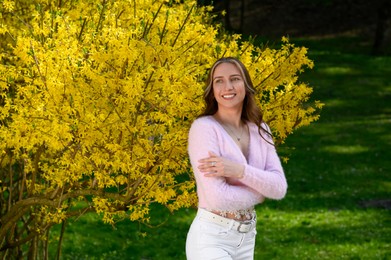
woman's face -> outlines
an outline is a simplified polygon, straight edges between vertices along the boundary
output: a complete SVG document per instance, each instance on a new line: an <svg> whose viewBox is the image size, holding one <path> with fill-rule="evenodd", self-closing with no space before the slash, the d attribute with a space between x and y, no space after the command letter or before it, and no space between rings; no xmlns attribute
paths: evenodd
<svg viewBox="0 0 391 260"><path fill-rule="evenodd" d="M243 76L241 75L240 71L234 64L230 63L221 63L215 68L212 79L213 81L213 90L214 96L218 104L219 109L242 109L243 105L243 101L246 94Z"/></svg>

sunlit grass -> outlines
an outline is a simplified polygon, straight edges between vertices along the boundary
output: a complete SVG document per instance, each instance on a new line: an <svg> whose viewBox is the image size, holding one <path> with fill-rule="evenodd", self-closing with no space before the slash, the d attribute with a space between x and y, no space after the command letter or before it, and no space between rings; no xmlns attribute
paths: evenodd
<svg viewBox="0 0 391 260"><path fill-rule="evenodd" d="M348 74L352 75L357 74L359 73L355 71L351 68L347 67L341 67L335 66L337 67L331 67L322 69L321 72L327 74L336 75L340 74L344 75Z"/></svg>
<svg viewBox="0 0 391 260"><path fill-rule="evenodd" d="M355 258L360 259L383 259L381 251L386 252L391 249L387 238L390 231L389 220L387 224L387 214L383 214L379 219L379 212L375 210L327 210L322 209L313 211L291 211L293 212L279 211L274 212L267 210L261 212L264 216L259 219L257 247L257 259L351 259ZM383 231L377 232L379 228Z"/></svg>
<svg viewBox="0 0 391 260"><path fill-rule="evenodd" d="M327 146L323 147L323 150L327 152L331 152L345 154L352 154L366 152L370 149L368 147L364 147L360 145L345 146L339 145L334 145L330 146Z"/></svg>

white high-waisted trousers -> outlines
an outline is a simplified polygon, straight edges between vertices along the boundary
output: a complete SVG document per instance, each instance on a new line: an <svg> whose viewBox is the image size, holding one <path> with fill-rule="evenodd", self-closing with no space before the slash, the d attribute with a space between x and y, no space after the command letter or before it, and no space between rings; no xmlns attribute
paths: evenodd
<svg viewBox="0 0 391 260"><path fill-rule="evenodd" d="M186 252L187 260L210 260L214 259L231 260L252 260L254 257L254 252L256 232L256 222L254 219L254 224L247 230L243 233L243 229L237 227L240 222L218 216L218 219L226 222L222 225L213 217L214 221L210 220L212 216L217 216L203 209L199 208L196 216L192 223L187 235L186 246Z"/></svg>

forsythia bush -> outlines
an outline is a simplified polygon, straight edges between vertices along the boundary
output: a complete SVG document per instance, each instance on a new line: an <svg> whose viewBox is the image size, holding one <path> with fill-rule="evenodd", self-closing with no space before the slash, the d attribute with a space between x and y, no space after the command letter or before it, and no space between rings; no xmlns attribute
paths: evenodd
<svg viewBox="0 0 391 260"><path fill-rule="evenodd" d="M259 48L248 42L242 42L239 35L225 35L219 27L212 24L208 8L196 6L196 1L141 0L70 0L66 1L34 0L17 1L1 0L0 41L0 144L1 207L0 248L19 246L15 239L21 234L16 231L23 216L31 219L25 238L34 239L55 223L59 223L72 216L91 210L101 213L105 222L112 223L116 217L128 217L132 220L148 220L149 205L155 202L165 205L171 210L195 205L194 182L185 177L190 168L187 158L187 133L191 123L203 108L202 94L207 70L216 59L225 56L239 57L248 67L258 90L258 100L265 113L265 118L273 130L278 142L282 142L292 131L317 119L321 103L306 104L313 89L298 81L297 75L306 67L312 68L313 64L306 56L306 49L293 46L285 38L280 49Z"/></svg>

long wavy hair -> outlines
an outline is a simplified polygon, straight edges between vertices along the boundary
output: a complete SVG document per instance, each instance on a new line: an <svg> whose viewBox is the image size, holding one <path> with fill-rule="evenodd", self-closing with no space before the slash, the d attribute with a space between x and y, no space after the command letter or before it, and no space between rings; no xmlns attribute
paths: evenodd
<svg viewBox="0 0 391 260"><path fill-rule="evenodd" d="M266 133L271 137L271 133L265 129L262 125L263 121L263 114L261 110L257 105L255 99L255 90L251 78L247 69L241 61L235 58L231 57L224 57L217 60L213 65L209 71L208 76L206 82L206 87L204 91L204 100L206 104L204 112L200 116L214 115L218 109L218 104L214 96L213 89L213 75L215 71L216 67L223 63L230 63L238 68L242 77L244 81L245 89L246 94L244 99L241 117L241 120L245 122L246 121L252 122L258 126L258 131L263 139L262 130Z"/></svg>

